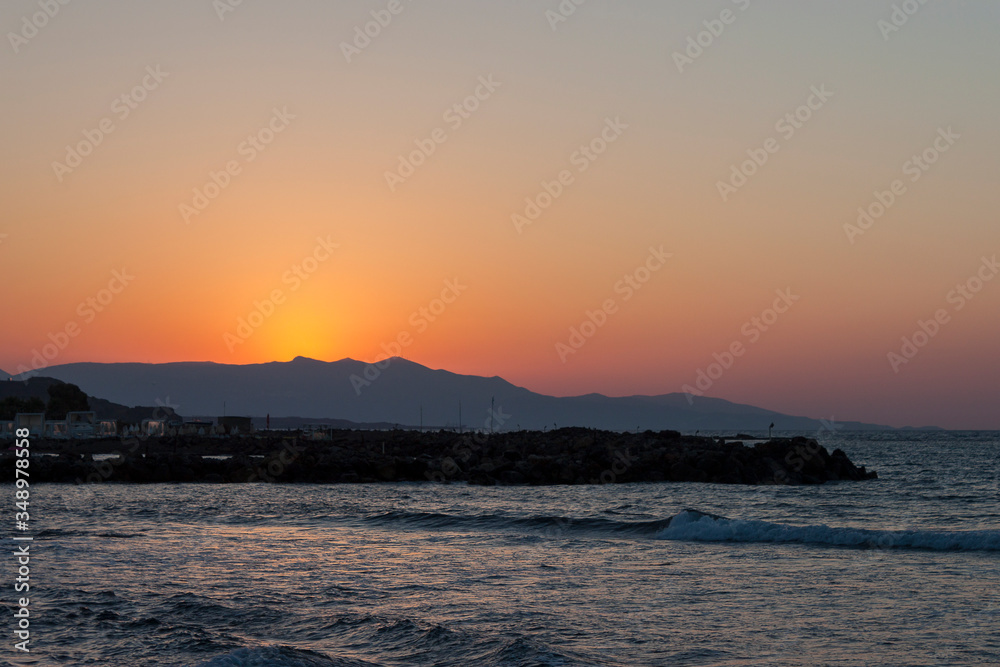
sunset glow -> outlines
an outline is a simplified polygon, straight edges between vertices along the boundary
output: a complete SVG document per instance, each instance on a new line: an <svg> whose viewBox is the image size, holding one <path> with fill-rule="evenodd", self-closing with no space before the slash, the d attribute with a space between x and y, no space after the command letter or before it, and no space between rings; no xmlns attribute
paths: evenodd
<svg viewBox="0 0 1000 667"><path fill-rule="evenodd" d="M558 3L406 2L363 48L354 40L385 2L243 3L220 15L207 0L134 5L104 0L66 5L29 39L13 40L0 64L4 85L4 158L0 163L0 265L6 288L0 367L7 372L79 361L213 361L238 365L295 358L372 360L392 352L433 368L494 376L542 393L630 395L678 392L705 373L704 394L792 414L917 426L998 429L1000 301L997 177L1000 43L995 36L1000 7L990 2L928 2L896 32L879 27L892 10L887 2L585 3L563 21L546 16ZM735 18L697 57L675 57L725 9ZM0 24L16 34L38 4L19 0L0 8Z"/></svg>

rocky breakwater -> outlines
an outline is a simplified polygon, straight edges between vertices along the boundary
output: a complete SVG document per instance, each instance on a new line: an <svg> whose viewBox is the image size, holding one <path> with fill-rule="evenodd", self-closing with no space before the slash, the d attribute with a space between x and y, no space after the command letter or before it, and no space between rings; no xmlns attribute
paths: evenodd
<svg viewBox="0 0 1000 667"><path fill-rule="evenodd" d="M460 482L481 485L507 485L590 484L637 482L695 482L737 484L819 484L831 481L875 479L876 473L855 465L841 449L831 453L814 439L800 437L747 444L743 441L683 435L675 431L620 433L578 428L565 428L546 432L524 431L493 434L407 431L336 431L330 440L313 441L297 435L232 438L153 438L112 459L95 460L91 454L74 452L72 443L62 444L60 456L33 456L31 466L32 481L74 483L101 482L151 483L174 482L241 483L250 482L337 483L415 481ZM3 464L13 466L13 453L4 453Z"/></svg>
<svg viewBox="0 0 1000 667"><path fill-rule="evenodd" d="M832 454L815 440L806 438L774 439L749 446L742 441L682 435L674 431L635 433L614 433L581 429L562 429L528 438L520 442L490 443L479 453L458 451L459 457L443 460L438 476L466 479L472 484L583 484L641 482L693 482L758 485L763 484L820 484L830 481L876 479L878 474L853 464L843 451L835 450Z"/></svg>

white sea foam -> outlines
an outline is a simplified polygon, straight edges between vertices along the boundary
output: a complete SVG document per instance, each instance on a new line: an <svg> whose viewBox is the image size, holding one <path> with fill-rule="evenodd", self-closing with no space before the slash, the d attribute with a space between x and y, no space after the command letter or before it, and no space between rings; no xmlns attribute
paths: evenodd
<svg viewBox="0 0 1000 667"><path fill-rule="evenodd" d="M1000 530L954 531L893 531L830 527L825 525L795 526L762 521L730 519L707 514L694 510L685 510L672 518L668 525L656 535L657 539L687 541L764 543L795 543L888 549L908 548L941 551L1000 551Z"/></svg>

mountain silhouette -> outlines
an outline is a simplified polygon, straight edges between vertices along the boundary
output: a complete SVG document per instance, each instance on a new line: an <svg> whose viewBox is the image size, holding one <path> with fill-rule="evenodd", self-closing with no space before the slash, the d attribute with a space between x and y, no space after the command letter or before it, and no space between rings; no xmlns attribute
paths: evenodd
<svg viewBox="0 0 1000 667"><path fill-rule="evenodd" d="M458 428L460 416L464 428L494 430L535 429L576 426L614 430L736 430L765 432L773 421L778 430L817 431L825 428L821 420L785 414L715 398L690 396L680 393L651 396L608 397L597 393L564 398L544 395L514 385L501 378L466 375L431 369L398 356L381 363L383 368L348 358L330 363L297 356L293 361L238 365L208 362L146 363L74 363L47 367L40 373L77 385L87 394L127 405L171 405L179 414L209 416L228 415L344 419L362 423L381 422L414 427L422 423L425 428ZM850 430L889 429L880 425L837 421L839 427ZM491 416L491 400L496 408Z"/></svg>

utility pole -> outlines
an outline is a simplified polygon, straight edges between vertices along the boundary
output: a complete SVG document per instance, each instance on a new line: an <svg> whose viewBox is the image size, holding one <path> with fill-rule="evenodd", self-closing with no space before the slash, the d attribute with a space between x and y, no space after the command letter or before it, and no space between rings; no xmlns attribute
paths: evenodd
<svg viewBox="0 0 1000 667"><path fill-rule="evenodd" d="M492 434L494 430L494 397L491 397L490 423L490 433Z"/></svg>

